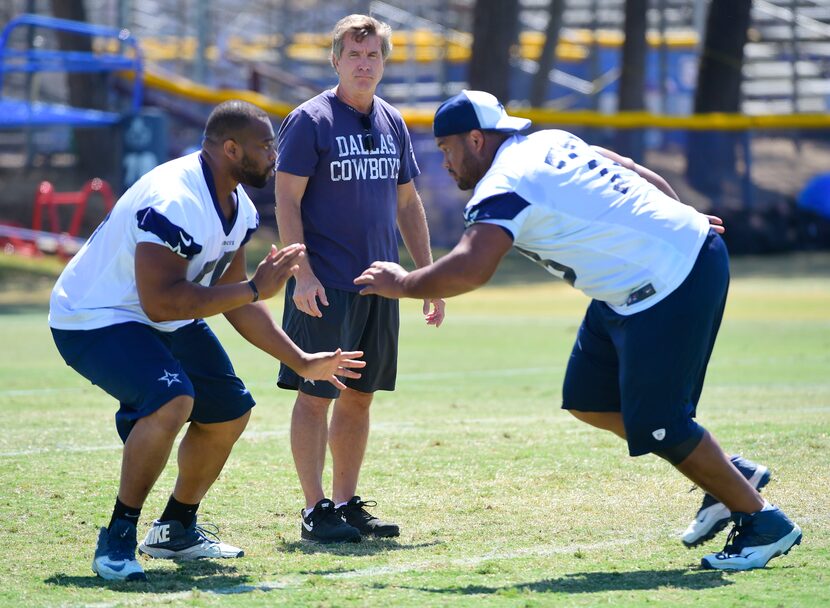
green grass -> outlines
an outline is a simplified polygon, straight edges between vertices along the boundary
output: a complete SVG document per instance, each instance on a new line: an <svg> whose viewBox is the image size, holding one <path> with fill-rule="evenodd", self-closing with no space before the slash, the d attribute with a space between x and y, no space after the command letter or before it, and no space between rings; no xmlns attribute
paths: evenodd
<svg viewBox="0 0 830 608"><path fill-rule="evenodd" d="M804 543L763 571L728 574L699 570L701 555L721 548L724 536L697 550L685 550L677 538L698 506L700 492L688 493L691 484L655 457L628 458L620 440L580 424L558 408L563 369L587 300L557 282L491 287L450 301L444 328L425 328L416 302L403 303L399 386L394 393L380 393L373 408L373 429L361 480L361 495L379 500L379 513L402 524L400 539L326 548L298 542L301 499L287 440L292 394L275 388L276 364L235 335L221 318L212 323L258 401L249 427L200 510L202 520L219 524L223 538L246 549L245 559L177 564L161 561L142 561L151 579L147 584L102 582L89 569L98 527L106 523L117 489L120 447L113 425L114 402L64 365L51 343L43 303L19 284L0 293L0 555L0 606L478 606L827 606L830 602L830 518L827 498L830 476L830 281L808 263L798 275L786 271L788 261L736 261L730 301L700 407L700 419L727 448L770 465L774 478L764 493L803 526ZM173 460L145 506L140 532L162 509L176 474ZM527 264L500 280L505 283L540 274Z"/></svg>

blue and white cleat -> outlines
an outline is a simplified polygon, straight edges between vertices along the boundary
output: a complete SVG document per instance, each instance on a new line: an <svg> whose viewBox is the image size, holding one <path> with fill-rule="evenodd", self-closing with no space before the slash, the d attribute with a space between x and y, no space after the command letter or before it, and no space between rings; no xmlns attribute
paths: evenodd
<svg viewBox="0 0 830 608"><path fill-rule="evenodd" d="M113 522L111 529L101 528L91 569L100 577L106 580L117 581L147 581L146 575L135 556L136 542L136 526L125 520L117 519Z"/></svg>
<svg viewBox="0 0 830 608"><path fill-rule="evenodd" d="M726 527L730 520L731 512L726 506L710 494L706 493L695 518L689 525L682 535L682 542L688 549L697 546L713 538ZM767 467L755 463L736 455L730 459L734 465L755 489L760 491L770 481L770 473Z"/></svg>
<svg viewBox="0 0 830 608"><path fill-rule="evenodd" d="M187 529L178 521L155 521L138 548L140 554L159 559L190 560L204 558L235 558L244 556L244 550L228 544L221 542L216 534L218 529L208 523L209 527L197 525L195 516L193 521Z"/></svg>
<svg viewBox="0 0 830 608"><path fill-rule="evenodd" d="M787 554L793 546L802 543L802 530L795 524L776 506L771 509L751 514L734 512L731 518L735 523L723 551L703 557L701 562L702 568L724 570L745 570L763 568L772 558Z"/></svg>

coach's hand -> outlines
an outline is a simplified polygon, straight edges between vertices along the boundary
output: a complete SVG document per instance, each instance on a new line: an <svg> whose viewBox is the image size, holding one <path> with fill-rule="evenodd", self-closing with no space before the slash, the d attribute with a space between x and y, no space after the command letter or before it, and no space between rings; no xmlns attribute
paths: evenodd
<svg viewBox="0 0 830 608"><path fill-rule="evenodd" d="M252 279L258 290L260 299L266 299L273 296L281 290L288 278L298 271L298 261L304 257L305 246L301 244L292 244L279 250L273 244L270 251L258 266Z"/></svg>
<svg viewBox="0 0 830 608"><path fill-rule="evenodd" d="M314 274L306 259L304 260L295 274L296 283L293 294L293 300L294 304L299 311L314 317L323 317L318 305L317 301L318 297L321 305L329 306L324 288Z"/></svg>
<svg viewBox="0 0 830 608"><path fill-rule="evenodd" d="M389 298L397 299L404 296L402 285L403 281L409 273L398 264L390 262L375 261L354 280L355 285L366 285L360 292L360 295L378 295Z"/></svg>
<svg viewBox="0 0 830 608"><path fill-rule="evenodd" d="M423 308L423 314L428 325L433 325L436 327L440 327L445 317L445 301L442 299L424 299Z"/></svg>
<svg viewBox="0 0 830 608"><path fill-rule="evenodd" d="M329 382L342 391L347 388L338 377L357 379L361 377L361 374L351 370L365 367L366 362L358 359L364 355L362 351L343 351L339 348L333 352L304 353L303 358L303 368L297 371L299 375L308 380L321 380Z"/></svg>

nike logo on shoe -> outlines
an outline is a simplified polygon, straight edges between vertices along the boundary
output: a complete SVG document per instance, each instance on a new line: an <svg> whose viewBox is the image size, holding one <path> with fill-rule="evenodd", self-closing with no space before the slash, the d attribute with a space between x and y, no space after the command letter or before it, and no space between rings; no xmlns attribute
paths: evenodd
<svg viewBox="0 0 830 608"><path fill-rule="evenodd" d="M302 522L302 523L304 527L307 531L312 531L313 529L313 522L309 523L303 517Z"/></svg>
<svg viewBox="0 0 830 608"><path fill-rule="evenodd" d="M167 542L170 540L169 530L170 526L167 524L161 525L153 526L148 532L145 542L146 545L155 545Z"/></svg>
<svg viewBox="0 0 830 608"><path fill-rule="evenodd" d="M107 562L103 564L106 568L114 571L119 572L123 570L127 562L122 562L117 564L114 562Z"/></svg>

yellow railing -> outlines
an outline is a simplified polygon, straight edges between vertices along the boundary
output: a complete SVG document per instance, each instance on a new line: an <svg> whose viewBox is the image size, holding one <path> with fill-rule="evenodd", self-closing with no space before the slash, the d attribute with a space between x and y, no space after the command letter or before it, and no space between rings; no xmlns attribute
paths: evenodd
<svg viewBox="0 0 830 608"><path fill-rule="evenodd" d="M464 62L470 59L473 35L462 31L446 36L427 30L403 30L392 33L393 50L389 61L398 62L414 60L418 62L430 62L446 59L451 62ZM561 61L579 61L587 58L592 45L604 48L615 48L621 45L624 37L621 31L609 30L568 30L562 32L557 48L557 59ZM195 37L160 37L142 37L141 42L142 51L148 61L194 60L199 49ZM250 39L232 35L225 40L223 50L236 57L254 61L272 60L276 51L285 42L280 34L251 36ZM329 33L300 33L293 35L285 46L285 51L290 59L322 63L328 62L331 42ZM658 32L649 32L647 38L652 47L664 45L673 49L683 48L694 49L699 39L694 31L667 32L664 39ZM524 59L537 60L544 45L545 35L541 32L527 31L520 34L518 44L519 55ZM222 54L216 45L209 45L204 53L208 61L216 61Z"/></svg>
<svg viewBox="0 0 830 608"><path fill-rule="evenodd" d="M803 128L830 129L830 114L802 114L749 116L740 114L714 114L682 116L663 115L646 112L622 112L614 114L605 114L589 111L562 111L526 108L511 108L510 113L517 116L530 118L536 126L568 126L603 127L623 129L640 128L651 128L697 130L795 129ZM295 107L249 90L227 89L216 89L199 84L186 78L149 69L144 74L145 86L196 102L214 105L230 99L242 99L257 105L273 116L284 117ZM399 107L409 127L431 128L434 110ZM133 78L132 72L123 72L122 77Z"/></svg>

